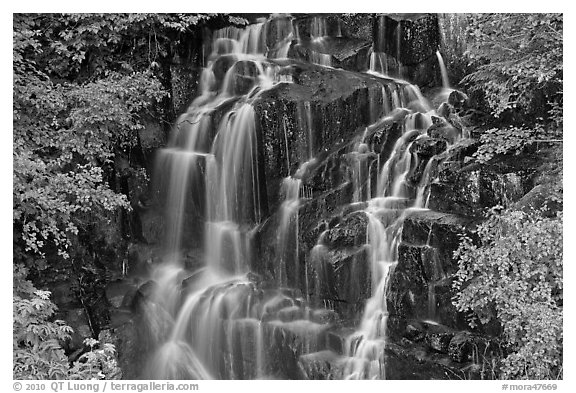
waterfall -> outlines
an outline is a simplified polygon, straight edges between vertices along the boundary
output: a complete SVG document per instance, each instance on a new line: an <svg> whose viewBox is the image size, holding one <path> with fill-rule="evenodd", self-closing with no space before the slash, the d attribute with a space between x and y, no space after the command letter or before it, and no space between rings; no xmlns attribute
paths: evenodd
<svg viewBox="0 0 576 393"><path fill-rule="evenodd" d="M385 379L386 330L388 317L386 292L390 275L397 263L397 251L406 210L405 205L399 202L414 198L406 184L406 177L417 165L416 157L410 152L410 145L420 136L424 129L414 129L414 122L409 117L405 122L403 135L398 139L391 156L382 167L378 177L377 196L369 201L368 208L364 211L368 218L367 238L372 274L372 297L367 301L359 329L346 339L346 356L348 356L342 375L348 379ZM413 203L412 208L420 207Z"/></svg>
<svg viewBox="0 0 576 393"><path fill-rule="evenodd" d="M281 192L284 196L284 200L280 208L280 223L278 227L277 238L277 265L276 269L277 278L277 282L280 287L286 287L288 283L287 272L288 267L295 268L295 277L298 277L298 216L299 197L301 184L301 179L288 177L283 180Z"/></svg>
<svg viewBox="0 0 576 393"><path fill-rule="evenodd" d="M199 93L186 112L177 119L167 147L159 151L155 171L155 186L165 206L166 258L150 275L155 285L149 302L144 305L148 332L153 353L145 371L145 376L157 379L254 379L271 377L274 370L273 357L281 354L295 357L326 350L327 332L333 325L336 300L316 301L333 289L325 286L335 273L329 265L332 252L327 245L328 222L314 233L316 244L307 254L299 247L305 231L301 229L301 208L321 192L306 183L308 174L328 153L319 130L323 119L318 117L321 104L309 97L296 106L302 139L296 143L303 159L291 154L289 147L294 145L286 122L278 128L277 142L288 173L278 174L281 198L270 218L263 215L268 184L262 183L264 164L260 161L263 148L259 135L256 100L265 92L282 83L291 83L291 77L283 72L291 45L302 40L291 16L277 15L244 28L227 27L214 32L209 48L210 55L200 78ZM368 90L370 102L369 126L339 153L347 160L346 186L351 187L354 211L367 221L365 244L358 247L368 255L371 278L371 297L367 300L359 323L345 340L340 377L351 379L385 378L388 313L387 294L390 278L398 261L397 250L405 217L412 210L425 208L429 190L438 162L434 156L425 165L411 147L423 138L435 112L417 87L401 80L386 78ZM402 131L391 152L382 160L369 139L369 129L384 120L392 122L401 120ZM309 25L310 63L331 66L331 55L323 52L329 29L325 17L313 17ZM255 234L264 228L270 232L270 277L254 277ZM389 60L384 53L371 52L371 74L387 73ZM190 249L200 253L203 266L187 267L185 256ZM419 165L424 170L419 184L414 186L409 179ZM273 47L265 38L272 27L278 36ZM306 272L301 272L301 260L306 260ZM335 36L342 36L339 25Z"/></svg>
<svg viewBox="0 0 576 393"><path fill-rule="evenodd" d="M209 61L201 76L200 93L187 112L179 118L168 147L159 152L157 175L167 194L167 254L171 256L152 273L158 285L153 297L154 307L147 312L150 327L166 323L170 333L164 338L159 334L156 351L148 367L148 376L159 379L246 378L259 378L263 374L261 311L254 303L258 297L252 283L246 278L251 252L252 230L261 220L261 202L254 109L250 102L263 91L280 82L274 65L264 62L265 45L263 33L264 22L241 29L229 27L215 32ZM183 247L183 226L191 201L201 199L194 207L196 215L204 219L204 268L187 278L181 261L176 256ZM221 80L217 80L215 63L224 56L233 60L231 65ZM235 102L216 125L213 121L213 114L228 102ZM241 351L237 346L247 336L253 337L254 345ZM239 73L247 76L253 85L246 87L239 85L236 77ZM249 359L258 359L257 364L249 370L242 365ZM297 201L297 196L291 191L288 199Z"/></svg>
<svg viewBox="0 0 576 393"><path fill-rule="evenodd" d="M436 54L438 61L441 73L442 80L442 84L444 89L450 89L450 85L448 75L447 69L444 62L443 58L440 52L441 51L436 51Z"/></svg>

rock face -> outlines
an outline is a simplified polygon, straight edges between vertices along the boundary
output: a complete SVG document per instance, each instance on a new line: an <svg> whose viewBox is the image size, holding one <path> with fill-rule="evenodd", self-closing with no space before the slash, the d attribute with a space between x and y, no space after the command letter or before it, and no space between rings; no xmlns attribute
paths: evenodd
<svg viewBox="0 0 576 393"><path fill-rule="evenodd" d="M374 288L367 237L368 218L364 210L368 200L376 196L378 170L391 155L413 106L413 90L404 82L359 72L368 68L372 50L383 66L420 85L439 85L439 75L436 54L440 41L437 17L426 14L401 14L362 18L361 23L345 16L278 16L266 26L265 47L275 51L285 40L289 44L288 59L265 61L287 80L267 90L254 91L258 75L256 63L221 55L214 66L215 83L222 88L226 75L233 75L227 88L231 95L252 94L256 123L258 181L263 219L250 235L254 248L249 264L259 286L254 297L279 284L278 256L283 180L289 176L301 181L299 205L290 220L289 250L283 258L286 268L285 286L296 289L263 312L261 328L256 318L226 323L226 332L236 345L229 350L231 375L240 378L256 378L256 338L262 328L267 378L341 379L346 336L357 326ZM422 137L416 131L409 151L418 164L406 177L406 188L414 190L423 179L431 183L427 209L411 211L404 220L397 264L390 274L388 292L388 334L394 341L385 349L386 373L388 379L448 378L447 369L468 366L478 350L495 347L481 335L469 332L464 316L452 306L452 277L458 267L454 255L461 233L470 235L487 208L517 202L520 207L536 206L545 190L532 189L535 161L531 156L497 158L483 165L471 157L478 145L475 141L465 141L446 149L465 135L456 111L466 105L467 97L456 90L440 108ZM145 128L139 131L137 159L119 153L115 165L117 187L127 194L133 211L125 216L112 218L124 232L99 228L96 240L106 282L93 295L89 307L98 323L92 332L89 317L70 290L60 283L55 294L68 308L67 317L76 329L70 349L79 348L82 338L105 328L115 337L125 378L139 378L155 343L170 331L171 317L159 318L156 329L143 330L145 313L155 309L151 297L157 284L148 280L152 266L161 261L166 222L158 185L150 184L153 156L166 142L166 132L155 118L145 118ZM191 245L201 242L204 187L195 183L200 197L190 198L185 216L184 265L194 271L200 266L203 255ZM175 61L170 64L173 112L181 113L196 94L199 68ZM213 109L210 132L212 137L223 117L238 100L238 96ZM419 129L427 120L422 114L412 119ZM403 207L411 206L413 199L395 202ZM177 287L183 293L194 277ZM330 68L314 64L329 58ZM319 311L302 307L305 300Z"/></svg>
<svg viewBox="0 0 576 393"><path fill-rule="evenodd" d="M373 34L374 52L384 54L385 69L393 71L396 75L420 86L440 86L442 81L438 81L439 71L436 55L440 45L440 34L437 16L432 14L387 14L374 18Z"/></svg>
<svg viewBox="0 0 576 393"><path fill-rule="evenodd" d="M497 157L486 164L480 164L469 158L470 151L474 149L474 142L468 142L451 152L445 161L439 164L437 180L431 184L430 191L429 208L436 211L447 212L469 216L481 216L486 209L497 205L506 206L519 199L533 187L533 180L536 167L535 158L527 155L519 157L509 156Z"/></svg>
<svg viewBox="0 0 576 393"><path fill-rule="evenodd" d="M392 274L389 291L389 308L391 316L398 319L409 320L432 320L457 329L466 329L467 325L462 315L458 313L450 301L454 293L451 286L452 282L452 276L458 269L457 263L452 254L459 247L459 234L469 234L476 224L476 219L431 211L418 211L412 213L405 219L402 234L402 240L398 250L398 264ZM404 332L393 332L401 334Z"/></svg>
<svg viewBox="0 0 576 393"><path fill-rule="evenodd" d="M383 97L383 85L387 85L396 90L396 83L390 80L302 63L292 63L289 67L294 83L280 84L276 87L261 94L254 104L258 120L257 127L261 144L262 169L265 177L269 209L277 205L280 180L284 177L295 173L298 167L313 157L328 151L340 144L349 143L355 131L370 124L371 118L380 116L383 112L383 106L376 107L374 114L370 110L370 98L381 102L388 99Z"/></svg>
<svg viewBox="0 0 576 393"><path fill-rule="evenodd" d="M363 71L369 68L369 54L372 42L358 39L338 37L328 37L320 43L313 41L302 41L292 46L288 54L289 57L314 63L324 61L334 67L354 71Z"/></svg>

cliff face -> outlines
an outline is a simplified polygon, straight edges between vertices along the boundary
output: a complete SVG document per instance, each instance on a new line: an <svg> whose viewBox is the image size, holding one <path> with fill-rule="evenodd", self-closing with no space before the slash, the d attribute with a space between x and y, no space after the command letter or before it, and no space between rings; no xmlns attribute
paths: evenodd
<svg viewBox="0 0 576 393"><path fill-rule="evenodd" d="M441 31L435 14L365 16L303 15L294 18L278 17L265 25L263 44L268 52L286 50L286 56L262 60L290 83L279 83L256 94L253 89L262 82L257 64L221 54L212 59L216 89L230 86L233 98L211 108L210 142L214 141L223 121L241 100L250 100L255 116L255 141L259 219L251 229L250 282L239 292L248 310L255 302L260 325L246 320L257 318L251 314L240 324L226 320L232 310L221 311L226 324L222 332L235 346L223 349L231 358L220 378L261 378L256 372L258 355L271 360L264 372L267 377L316 379L341 378L348 373L340 358L349 355L350 333L360 324L381 277L375 277L370 230L375 224L366 210L381 190L379 184L388 181L381 173L384 164L396 157L398 146L405 140L409 167L401 184L409 198L399 198L385 208L400 213L402 225L395 250L397 262L389 273L385 290L387 344L382 355L386 378L448 378L447 370L465 371L479 345L491 350L490 334L498 332L498 326L470 332L463 316L452 306L452 276L458 267L453 255L462 233L471 233L486 208L517 201L532 189L535 161L532 157L479 164L472 157L478 143L466 137L457 109L446 102L442 108L424 108L414 84L430 87L442 85L436 53L441 44ZM61 281L54 299L79 335L99 334L117 344L125 378L141 378L144 366L175 323L171 316L152 328L146 318L149 308L157 306L158 283L152 273L162 262L168 222L161 170L155 167L155 157L168 141L168 128L159 116L149 118L146 127L139 132L140 145L130 156L117 156L115 182L129 197L133 211L115 218L115 224L103 230L101 256L95 263L105 280L94 288L93 303L83 308L68 301ZM196 38L188 63L180 59L164 66L172 93L171 105L163 113L182 113L199 91L200 64L206 64ZM182 258L185 269L191 273L203 264L205 190L201 184L190 195L183 213ZM298 179L296 209L286 212L285 178ZM182 295L195 284L193 274L180 281L175 291ZM400 217L379 216L380 224L387 228ZM186 113L175 121L174 129L192 121ZM267 344L264 356L254 352L259 339ZM415 199L423 197L425 209L410 209ZM421 132L410 139L406 134L407 124ZM208 171L206 161L198 164L202 175ZM215 45L203 53L216 53ZM88 309L89 321L81 314ZM71 350L81 345L74 341Z"/></svg>

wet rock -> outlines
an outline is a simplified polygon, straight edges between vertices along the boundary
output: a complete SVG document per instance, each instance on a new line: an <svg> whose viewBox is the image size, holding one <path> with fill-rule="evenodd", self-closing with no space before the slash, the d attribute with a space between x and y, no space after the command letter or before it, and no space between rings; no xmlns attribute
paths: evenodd
<svg viewBox="0 0 576 393"><path fill-rule="evenodd" d="M424 329L418 324L410 323L411 324L407 324L406 329L404 335L404 337L411 341L415 342L419 342L425 340L426 336Z"/></svg>
<svg viewBox="0 0 576 393"><path fill-rule="evenodd" d="M152 356L153 344L144 337L140 328L145 324L141 321L135 321L130 319L125 323L115 328L111 329L118 356L118 364L122 371L123 378L136 379L144 378L143 371L146 367L146 361Z"/></svg>
<svg viewBox="0 0 576 393"><path fill-rule="evenodd" d="M258 375L258 352L259 346L258 341L261 334L261 324L258 320L252 319L242 319L240 320L228 320L224 322L225 327L224 331L226 336L229 337L229 343L233 344L229 349L229 356L224 357L225 366L220 372L220 379L255 379L262 376Z"/></svg>
<svg viewBox="0 0 576 393"><path fill-rule="evenodd" d="M361 212L355 212L343 217L342 221L329 230L325 238L328 246L334 249L344 248L362 245L366 243L366 230L368 222L368 219L365 213Z"/></svg>
<svg viewBox="0 0 576 393"><path fill-rule="evenodd" d="M338 354L345 354L347 349L346 346L346 340L353 332L354 334L355 329L350 327L340 327L328 330L327 335L327 345L328 349Z"/></svg>
<svg viewBox="0 0 576 393"><path fill-rule="evenodd" d="M303 375L306 380L329 380L338 379L338 377L341 372L341 365L339 361L339 357L333 351L323 350L325 351L316 352L300 356L298 363Z"/></svg>
<svg viewBox="0 0 576 393"><path fill-rule="evenodd" d="M429 346L435 351L443 353L449 353L449 346L454 335L453 333L431 333L426 336L426 339Z"/></svg>
<svg viewBox="0 0 576 393"><path fill-rule="evenodd" d="M307 321L296 321L284 323L276 321L272 321L264 324L264 335L266 363L266 374L274 378L287 379L302 379L302 372L298 365L298 360L301 355L325 349L327 326L317 324Z"/></svg>
<svg viewBox="0 0 576 393"><path fill-rule="evenodd" d="M141 312L145 306L145 303L149 301L154 293L157 289L157 283L151 280L139 286L136 292L132 297L130 304L130 308L137 313Z"/></svg>
<svg viewBox="0 0 576 393"><path fill-rule="evenodd" d="M363 247L359 249L327 251L320 260L307 260L308 286L313 303L334 309L342 319L353 321L360 318L365 302L371 295L371 271L367 250Z"/></svg>
<svg viewBox="0 0 576 393"><path fill-rule="evenodd" d="M139 216L140 218L142 235L145 241L149 244L159 244L163 242L165 233L165 219L164 215L159 212L155 209L149 209L140 212Z"/></svg>
<svg viewBox="0 0 576 393"><path fill-rule="evenodd" d="M390 14L378 16L374 20L374 48L376 52L383 52L395 57L404 65L418 64L435 55L435 53L440 43L439 29L437 16L433 14Z"/></svg>
<svg viewBox="0 0 576 393"><path fill-rule="evenodd" d="M339 206L346 205L352 202L353 189L351 181L345 183L317 196L313 199L301 205L299 212L299 233L303 242L307 245L306 249L312 248L316 243L320 234L328 228L328 223L333 215L337 213Z"/></svg>
<svg viewBox="0 0 576 393"><path fill-rule="evenodd" d="M456 362L462 363L470 361L474 361L476 362L485 360L496 354L501 350L497 342L485 337L464 331L456 333L449 343L449 357Z"/></svg>
<svg viewBox="0 0 576 393"><path fill-rule="evenodd" d="M428 283L421 264L421 248L408 246L402 243L398 248L398 265L396 266L389 279L390 285L387 292L388 308L390 315L398 318L407 319L422 319L428 317Z"/></svg>
<svg viewBox="0 0 576 393"><path fill-rule="evenodd" d="M407 244L421 246L428 246L445 249L456 249L459 243L459 235L467 233L474 229L476 222L474 219L457 215L429 210L411 212L405 219L402 234L402 241Z"/></svg>
<svg viewBox="0 0 576 393"><path fill-rule="evenodd" d="M304 183L316 194L327 192L336 188L349 181L349 167L348 162L345 158L345 154L353 147L349 144L342 146L338 146L332 151L328 153L322 158L318 160L315 164L311 166L307 174L303 178Z"/></svg>
<svg viewBox="0 0 576 393"><path fill-rule="evenodd" d="M359 74L301 63L291 62L291 72L294 83L284 83L263 92L253 104L257 115L257 127L260 144L259 149L262 177L269 208L273 210L278 203L278 196L281 179L292 173L292 168L308 161L310 157L336 149L339 144L349 143L351 130L357 130L369 125L371 117L378 116L382 113L382 108L377 114L370 113L369 91L381 90L382 84L391 84L395 82L363 74ZM309 115L304 108L305 102L309 103ZM280 65L285 64L277 60Z"/></svg>
<svg viewBox="0 0 576 393"><path fill-rule="evenodd" d="M448 98L448 103L453 106L456 110L462 110L466 105L468 101L468 96L464 93L460 91L456 90L455 90L450 93L450 94Z"/></svg>
<svg viewBox="0 0 576 393"><path fill-rule="evenodd" d="M277 14L272 16L267 22L265 26L265 41L266 45L269 50L277 48L278 44L287 39L292 33L292 38L295 39L293 26L292 21L292 17L287 14Z"/></svg>
<svg viewBox="0 0 576 393"><path fill-rule="evenodd" d="M368 41L372 41L373 34L372 30L373 28L373 24L372 17L365 14L353 14L341 14L339 15L342 22L341 26L342 28L342 32L345 37L349 37L362 39Z"/></svg>
<svg viewBox="0 0 576 393"><path fill-rule="evenodd" d="M533 157L527 156L508 157L504 156L493 160L488 165L478 164L473 161L467 163L448 159L440 164L438 168L438 180L432 183L430 187L430 195L428 207L433 210L471 216L481 216L486 209L497 205L508 206L522 197L532 188L534 175L537 165Z"/></svg>
<svg viewBox="0 0 576 393"><path fill-rule="evenodd" d="M230 93L233 95L243 95L248 93L258 82L258 70L256 64L252 61L248 61L240 60L235 63L230 71L232 75L228 88Z"/></svg>
<svg viewBox="0 0 576 393"><path fill-rule="evenodd" d="M461 130L458 129L451 124L445 119L436 117L432 118L433 123L427 130L427 134L432 138L445 140L448 144L454 144L461 136Z"/></svg>
<svg viewBox="0 0 576 393"><path fill-rule="evenodd" d="M386 64L382 67L384 72L407 80L420 86L437 86L441 83L438 62L435 53L440 44L440 37L437 16L433 14L389 14L377 16L374 20L373 35L374 51L381 54L380 62Z"/></svg>
<svg viewBox="0 0 576 393"><path fill-rule="evenodd" d="M542 209L545 216L554 217L556 213L562 209L562 203L550 199L550 190L543 185L538 185L533 188L525 195L514 204L514 208L527 212Z"/></svg>
<svg viewBox="0 0 576 393"><path fill-rule="evenodd" d="M279 317L280 311L284 309L284 317L290 316L290 312L292 312L292 316L294 316L294 312L298 313L298 310L295 310L294 306L294 302L291 298L287 296L277 295L266 301L263 306L262 311L262 320L268 320L275 319Z"/></svg>
<svg viewBox="0 0 576 393"><path fill-rule="evenodd" d="M457 312L452 302L452 298L455 294L452 288L452 276L458 269L457 262L452 253L458 248L461 234L470 234L477 223L475 219L449 214L425 210L412 212L405 218L402 234L402 241L398 248L398 264L392 274L390 284L389 307L391 314L402 319L431 319L436 320L445 325L457 328L466 328L467 324L461 314Z"/></svg>
<svg viewBox="0 0 576 393"><path fill-rule="evenodd" d="M460 136L467 138L470 137L470 132L464 126L462 120L456 112L453 106L445 102L440 105L437 112L448 124L454 128L459 131ZM436 120L434 116L432 121Z"/></svg>
<svg viewBox="0 0 576 393"><path fill-rule="evenodd" d="M363 40L357 39L338 37L339 38L326 38L321 41L313 40L304 40L291 47L288 54L289 57L309 62L316 63L323 61L329 61L329 65L333 67L353 71L363 71L368 68L369 58L369 52L371 47L371 43Z"/></svg>
<svg viewBox="0 0 576 393"><path fill-rule="evenodd" d="M447 144L445 140L426 137L422 137L424 138L419 138L411 145L410 152L419 155L419 156L428 158L441 153L446 150Z"/></svg>
<svg viewBox="0 0 576 393"><path fill-rule="evenodd" d="M338 314L332 310L326 309L317 309L312 311L310 316L310 320L316 323L323 324L336 323L339 318Z"/></svg>
<svg viewBox="0 0 576 393"><path fill-rule="evenodd" d="M391 115L391 121L383 123L373 129L373 133L368 137L375 151L380 153L380 161L384 162L391 156L395 143L402 134L402 128L401 123L404 117L408 114L407 110L401 108L394 111Z"/></svg>
<svg viewBox="0 0 576 393"><path fill-rule="evenodd" d="M287 307L282 309L278 311L277 315L280 320L284 322L290 322L295 320L302 319L304 316L304 311L299 307L295 305L293 306Z"/></svg>
<svg viewBox="0 0 576 393"><path fill-rule="evenodd" d="M339 14L305 14L295 18L293 22L295 29L298 33L298 36L302 39L308 39L314 37L337 37L342 35L341 21Z"/></svg>
<svg viewBox="0 0 576 393"><path fill-rule="evenodd" d="M449 379L449 375L445 366L430 359L425 354L420 353L416 350L406 349L398 345L388 343L385 352L385 378L391 380L424 380Z"/></svg>
<svg viewBox="0 0 576 393"><path fill-rule="evenodd" d="M442 117L447 118L451 115L450 114L454 113L454 107L450 104L446 102L442 102L436 111L438 115Z"/></svg>
<svg viewBox="0 0 576 393"><path fill-rule="evenodd" d="M214 62L212 69L217 83L216 87L219 91L222 87L227 73L230 70L239 59L234 55L222 55L217 58Z"/></svg>
<svg viewBox="0 0 576 393"><path fill-rule="evenodd" d="M455 329L468 329L469 327L464 314L458 311L452 302L457 293L457 290L453 288L454 278L451 276L431 282L428 297L429 295L429 308L431 304L434 308L431 317L435 320L445 325Z"/></svg>

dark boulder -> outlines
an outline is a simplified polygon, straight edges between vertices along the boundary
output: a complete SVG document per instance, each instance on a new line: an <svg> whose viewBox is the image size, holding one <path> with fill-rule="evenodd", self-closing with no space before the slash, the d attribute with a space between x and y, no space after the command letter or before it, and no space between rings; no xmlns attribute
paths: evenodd
<svg viewBox="0 0 576 393"><path fill-rule="evenodd" d="M301 39L306 39L324 37L337 37L342 35L342 29L340 15L338 14L303 14L296 17L293 22L295 30L298 32L298 37Z"/></svg>
<svg viewBox="0 0 576 393"><path fill-rule="evenodd" d="M429 210L411 212L405 219L402 234L402 241L410 245L423 246L427 245L433 247L455 249L459 243L459 235L470 233L475 227L476 221L471 218Z"/></svg>
<svg viewBox="0 0 576 393"><path fill-rule="evenodd" d="M323 61L328 61L330 66L352 71L364 71L368 68L369 62L369 54L371 46L370 42L358 39L338 37L336 38L326 38L321 41L313 40L303 40L293 45L288 52L288 57L309 62L316 63Z"/></svg>
<svg viewBox="0 0 576 393"><path fill-rule="evenodd" d="M448 353L451 359L456 362L462 363L471 361L480 362L490 361L491 358L501 354L502 349L497 340L488 337L475 334L465 331L461 331L454 335L449 344Z"/></svg>
<svg viewBox="0 0 576 393"><path fill-rule="evenodd" d="M429 158L433 156L441 153L445 151L447 147L447 142L443 139L438 139L427 137L422 137L424 138L419 138L411 145L410 152L416 154L421 157Z"/></svg>
<svg viewBox="0 0 576 393"><path fill-rule="evenodd" d="M342 220L327 232L325 239L327 245L332 249L337 249L360 246L366 243L366 230L368 222L367 216L362 212L354 212L342 218Z"/></svg>
<svg viewBox="0 0 576 393"><path fill-rule="evenodd" d="M437 211L448 212L470 216L481 216L486 209L497 205L508 206L521 198L532 188L535 171L537 166L534 157L526 156L513 157L509 156L496 158L487 164L478 164L472 160L467 163L448 159L441 163L438 168L438 179L430 185L429 208Z"/></svg>
<svg viewBox="0 0 576 393"><path fill-rule="evenodd" d="M374 50L379 57L381 63L385 63L380 66L382 72L405 79L420 86L436 86L440 84L440 71L436 54L440 44L440 35L438 22L436 14L387 14L374 17L373 34Z"/></svg>
<svg viewBox="0 0 576 393"><path fill-rule="evenodd" d="M455 90L450 93L450 94L448 98L448 103L453 106L456 110L460 110L465 109L469 99L467 95L461 91Z"/></svg>
<svg viewBox="0 0 576 393"><path fill-rule="evenodd" d="M411 65L421 63L427 59L435 55L440 43L440 35L437 16L433 14L388 14L379 16L374 19L374 47L376 52L383 52L395 58L404 65Z"/></svg>
<svg viewBox="0 0 576 393"><path fill-rule="evenodd" d="M526 212L537 210L541 210L546 217L554 217L558 211L562 211L562 203L551 198L551 190L541 183L533 188L513 205L515 208Z"/></svg>
<svg viewBox="0 0 576 393"><path fill-rule="evenodd" d="M427 134L432 138L445 140L449 144L453 144L462 136L462 132L445 119L433 116L432 119L432 124L427 130Z"/></svg>
<svg viewBox="0 0 576 393"><path fill-rule="evenodd" d="M278 203L278 194L281 180L313 156L335 150L338 145L348 143L352 132L368 125L372 117L382 115L382 109L376 114L370 113L369 91L382 91L382 86L395 82L364 74L360 74L302 63L292 63L291 72L294 83L282 83L271 89L262 92L253 104L256 112L262 180L260 184L265 184L268 206L273 210Z"/></svg>
<svg viewBox="0 0 576 393"><path fill-rule="evenodd" d="M349 250L326 251L324 255L318 258L309 259L307 269L308 275L307 280L308 290L314 304L323 305L334 309L342 319L350 321L357 321L361 316L365 301L371 296L371 271L369 257L365 247Z"/></svg>
<svg viewBox="0 0 576 393"><path fill-rule="evenodd" d="M238 60L237 56L229 54L231 55L223 55L218 57L214 62L212 66L212 70L217 84L215 87L219 90L221 89L223 84L225 80L225 77L228 72L234 65Z"/></svg>
<svg viewBox="0 0 576 393"><path fill-rule="evenodd" d="M334 352L327 350L322 350L324 351L315 352L299 356L298 364L304 378L308 380L328 380L339 379L342 365L339 360L340 358Z"/></svg>

